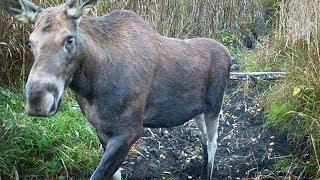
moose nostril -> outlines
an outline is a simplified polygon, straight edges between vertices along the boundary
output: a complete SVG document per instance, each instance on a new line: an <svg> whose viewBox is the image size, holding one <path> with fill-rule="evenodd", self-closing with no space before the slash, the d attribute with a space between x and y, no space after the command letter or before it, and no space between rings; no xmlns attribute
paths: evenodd
<svg viewBox="0 0 320 180"><path fill-rule="evenodd" d="M63 82L58 81L54 78L45 76L40 79L37 79L41 77L36 76L38 77L32 78L30 78L26 86L26 96L27 100L26 113L31 112L37 116L50 116L56 113L56 112L58 108L59 107L58 102L63 91Z"/></svg>
<svg viewBox="0 0 320 180"><path fill-rule="evenodd" d="M54 113L56 109L55 96L53 93L49 92L43 92L39 93L39 92L34 93L36 94L29 94L27 103L26 108L25 110L27 114L37 116L46 116L50 115Z"/></svg>

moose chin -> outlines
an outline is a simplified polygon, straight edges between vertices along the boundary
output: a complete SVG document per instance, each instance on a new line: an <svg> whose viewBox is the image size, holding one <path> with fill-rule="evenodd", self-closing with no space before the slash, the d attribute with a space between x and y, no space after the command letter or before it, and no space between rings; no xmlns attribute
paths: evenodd
<svg viewBox="0 0 320 180"><path fill-rule="evenodd" d="M212 179L213 166L217 145L219 115L223 100L224 92L230 72L231 60L229 52L223 45L210 38L178 39L161 36L144 20L138 15L130 11L122 10L116 11L101 17L88 17L83 15L86 10L90 9L95 5L97 0L69 0L65 3L54 7L42 8L27 0L0 0L0 6L19 21L28 24L32 24L33 30L29 37L30 44L35 60L29 75L26 87L26 113L33 116L52 116L57 112L65 89L69 88L75 93L77 101L83 114L96 130L104 151L101 161L90 179L121 179L119 168L124 160L130 148L140 136L144 127L157 128L178 126L194 118L202 134L202 144L204 149L205 171L207 179Z"/></svg>

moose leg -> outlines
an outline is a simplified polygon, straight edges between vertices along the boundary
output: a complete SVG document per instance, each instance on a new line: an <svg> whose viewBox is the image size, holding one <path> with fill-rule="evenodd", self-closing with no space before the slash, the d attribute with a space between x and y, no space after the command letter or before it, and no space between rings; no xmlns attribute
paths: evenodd
<svg viewBox="0 0 320 180"><path fill-rule="evenodd" d="M97 168L91 177L90 180L96 180L107 179L107 180L112 178L114 174L117 176L119 172L115 173L119 168L124 160L132 144L139 138L140 134L141 133L129 133L127 134L114 136L110 138L105 149L103 156Z"/></svg>
<svg viewBox="0 0 320 180"><path fill-rule="evenodd" d="M214 165L214 159L217 148L218 131L219 121L219 115L221 110L223 99L223 93L225 92L221 88L219 92L219 90L210 98L212 103L211 102L210 107L205 115L205 120L207 131L207 138L208 138L207 142L208 162L207 171L208 179L211 180L212 178L213 169Z"/></svg>
<svg viewBox="0 0 320 180"><path fill-rule="evenodd" d="M113 175L111 179L112 180L121 180L122 179L121 174L121 172L120 167Z"/></svg>
<svg viewBox="0 0 320 180"><path fill-rule="evenodd" d="M210 88L209 88L206 101L207 101L207 109L205 113L205 120L207 131L207 138L208 136L207 144L208 158L207 175L209 180L213 179L212 178L214 165L214 161L217 148L218 131L219 121L219 116L221 109L223 101L224 92L227 81L229 75L227 74L213 74L212 76L216 78L211 82ZM213 73L216 71L212 71Z"/></svg>
<svg viewBox="0 0 320 180"><path fill-rule="evenodd" d="M203 172L206 173L207 173L208 160L207 145L207 141L208 139L207 134L207 130L205 121L204 114L200 114L195 117L194 118L195 121L200 131L201 131L202 139L201 143L202 143L204 158L204 165Z"/></svg>
<svg viewBox="0 0 320 180"><path fill-rule="evenodd" d="M194 118L194 119L196 123L196 124L201 132L202 138L203 140L202 141L206 143L207 141L207 132L204 116L204 114L200 114L195 117Z"/></svg>
<svg viewBox="0 0 320 180"><path fill-rule="evenodd" d="M208 161L207 172L208 178L209 180L212 179L212 176L214 164L214 159L217 148L218 129L219 123L219 117L218 119L219 114L206 114L205 117L206 126L207 130L207 138L208 136L207 145Z"/></svg>
<svg viewBox="0 0 320 180"><path fill-rule="evenodd" d="M98 132L98 137L103 148L104 152L105 152L107 146L109 141L109 138L103 134L99 133ZM120 167L113 175L111 179L112 180L121 180L121 172Z"/></svg>

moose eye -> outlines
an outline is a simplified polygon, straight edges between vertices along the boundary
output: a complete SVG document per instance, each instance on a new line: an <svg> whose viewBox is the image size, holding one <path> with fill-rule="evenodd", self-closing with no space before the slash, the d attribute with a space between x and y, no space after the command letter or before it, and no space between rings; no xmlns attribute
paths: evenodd
<svg viewBox="0 0 320 180"><path fill-rule="evenodd" d="M25 42L25 45L29 47L31 46L31 43L29 39L28 38Z"/></svg>
<svg viewBox="0 0 320 180"><path fill-rule="evenodd" d="M67 37L66 41L67 45L73 45L75 42L75 38L73 37Z"/></svg>
<svg viewBox="0 0 320 180"><path fill-rule="evenodd" d="M32 43L28 38L25 43L27 47L28 46L30 48L32 48Z"/></svg>
<svg viewBox="0 0 320 180"><path fill-rule="evenodd" d="M76 41L75 37L71 36L68 36L64 41L64 46L65 50L67 50L69 52L73 52L73 51L75 48Z"/></svg>

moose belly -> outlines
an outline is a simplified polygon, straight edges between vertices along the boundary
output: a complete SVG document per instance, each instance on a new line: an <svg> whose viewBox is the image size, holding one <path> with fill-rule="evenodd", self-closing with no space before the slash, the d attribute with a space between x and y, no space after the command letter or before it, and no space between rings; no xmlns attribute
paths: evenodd
<svg viewBox="0 0 320 180"><path fill-rule="evenodd" d="M145 110L144 119L144 127L156 128L177 126L181 125L194 117L199 114L203 113L203 102L200 96L199 97L200 93L195 91L187 92L180 94L176 96L154 96L149 99Z"/></svg>

